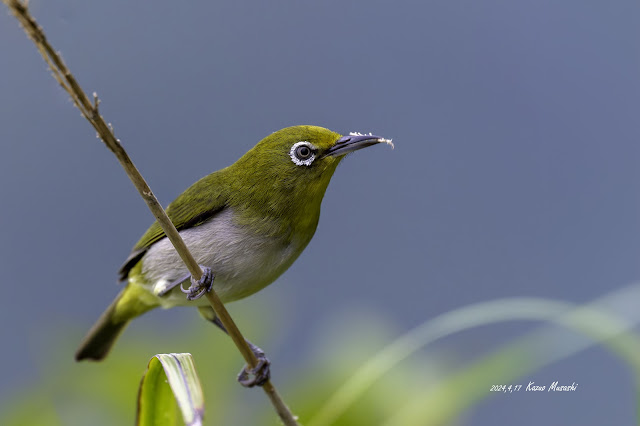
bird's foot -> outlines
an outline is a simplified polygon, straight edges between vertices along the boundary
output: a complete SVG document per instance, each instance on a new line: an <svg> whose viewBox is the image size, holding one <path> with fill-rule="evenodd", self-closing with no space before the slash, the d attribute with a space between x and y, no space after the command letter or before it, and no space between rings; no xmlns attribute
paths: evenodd
<svg viewBox="0 0 640 426"><path fill-rule="evenodd" d="M251 368L246 364L237 377L238 382L243 386L250 388L256 386L263 386L270 378L270 361L266 356L263 350L249 341L249 340L244 339L257 359L258 361L256 367ZM228 332L218 317L214 317L210 321L228 335Z"/></svg>
<svg viewBox="0 0 640 426"><path fill-rule="evenodd" d="M258 360L256 367L250 369L248 365L243 368L237 377L238 382L243 386L249 388L256 386L262 386L270 379L270 362L263 351L260 348L248 341L247 342L248 344Z"/></svg>
<svg viewBox="0 0 640 426"><path fill-rule="evenodd" d="M215 276L210 268L202 266L200 266L202 270L202 277L197 281L191 276L191 286L186 290L180 285L180 290L187 295L187 299L191 301L199 298L211 290Z"/></svg>

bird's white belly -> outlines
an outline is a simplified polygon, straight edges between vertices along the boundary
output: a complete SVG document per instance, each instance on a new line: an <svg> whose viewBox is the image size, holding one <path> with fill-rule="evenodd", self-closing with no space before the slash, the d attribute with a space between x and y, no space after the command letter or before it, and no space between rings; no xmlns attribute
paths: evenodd
<svg viewBox="0 0 640 426"><path fill-rule="evenodd" d="M261 236L233 223L231 209L226 209L204 224L179 232L199 265L210 267L215 276L213 287L224 303L243 298L261 289L272 282L292 264L304 247L296 247L295 243L287 243L284 239ZM171 283L187 275L188 271L168 239L164 238L151 246L142 259L142 278L136 282L157 295ZM187 301L185 295L176 288L168 294L159 298L160 305L166 308L178 305L204 305L209 303L205 297L192 302Z"/></svg>

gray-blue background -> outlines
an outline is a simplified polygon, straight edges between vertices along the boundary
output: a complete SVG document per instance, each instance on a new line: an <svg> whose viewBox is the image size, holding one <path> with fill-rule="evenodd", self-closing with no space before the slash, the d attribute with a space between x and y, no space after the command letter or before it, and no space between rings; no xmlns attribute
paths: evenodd
<svg viewBox="0 0 640 426"><path fill-rule="evenodd" d="M431 317L469 303L508 296L541 296L583 303L638 279L640 255L640 119L640 5L634 1L399 1L251 2L31 1L32 10L86 90L100 93L103 113L162 202L166 204L199 177L233 162L267 133L292 124L316 124L341 132L364 131L395 139L397 149L373 148L349 157L338 170L327 193L317 234L305 253L279 281L254 298L279 301L289 324L277 357L294 360L286 342L304 345L326 316L354 308L377 311L401 333ZM116 293L115 271L152 218L117 163L50 76L33 46L4 7L0 17L0 224L0 273L4 287L0 304L0 361L13 363L0 382L0 398L8 396L11 388L37 382L39 373L32 364L46 347L44 338L73 323L78 340ZM602 348L594 348L531 375L531 380L579 381L580 391L551 398L489 398L467 416L468 424L484 425L515 418L518 424L633 424L636 405L629 369ZM486 351L531 327L521 323L479 330L448 342L461 358ZM193 312L178 310L152 314L182 322Z"/></svg>

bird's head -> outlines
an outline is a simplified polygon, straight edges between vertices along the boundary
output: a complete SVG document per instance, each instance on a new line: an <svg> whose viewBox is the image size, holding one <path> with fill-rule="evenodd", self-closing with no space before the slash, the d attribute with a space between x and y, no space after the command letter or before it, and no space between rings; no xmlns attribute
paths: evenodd
<svg viewBox="0 0 640 426"><path fill-rule="evenodd" d="M314 230L323 196L337 166L347 154L363 148L381 143L393 145L391 141L378 136L354 133L344 136L324 128L315 126L302 125L282 129L273 133L262 140L233 165L234 175L241 179L237 194L242 193L245 200L254 207L258 206L266 214L282 217L297 217L299 222L303 216L309 222Z"/></svg>
<svg viewBox="0 0 640 426"><path fill-rule="evenodd" d="M301 125L285 128L275 132L265 138L243 156L238 163L245 168L251 168L263 178L271 177L274 184L278 183L292 190L297 186L309 187L309 185L325 189L329 182L337 166L346 155L357 150L380 143L386 143L393 146L391 140L369 134L352 133L346 136L318 126Z"/></svg>

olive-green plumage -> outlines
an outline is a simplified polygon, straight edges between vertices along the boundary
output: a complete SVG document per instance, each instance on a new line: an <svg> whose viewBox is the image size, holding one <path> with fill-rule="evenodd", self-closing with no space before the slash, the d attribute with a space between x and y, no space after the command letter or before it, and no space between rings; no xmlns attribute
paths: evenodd
<svg viewBox="0 0 640 426"><path fill-rule="evenodd" d="M283 129L266 137L231 166L215 172L197 181L170 204L166 211L199 264L209 267L215 275L214 288L224 303L250 295L271 283L291 265L313 237L319 218L321 201L336 167L346 153L387 140L376 136L355 134L344 136L317 126L296 126ZM145 232L120 270L120 278L128 283L90 331L76 353L76 359L102 359L108 352L116 338L131 319L158 306L166 308L178 305L205 306L207 300L188 301L175 285L189 276L186 268L156 222Z"/></svg>

